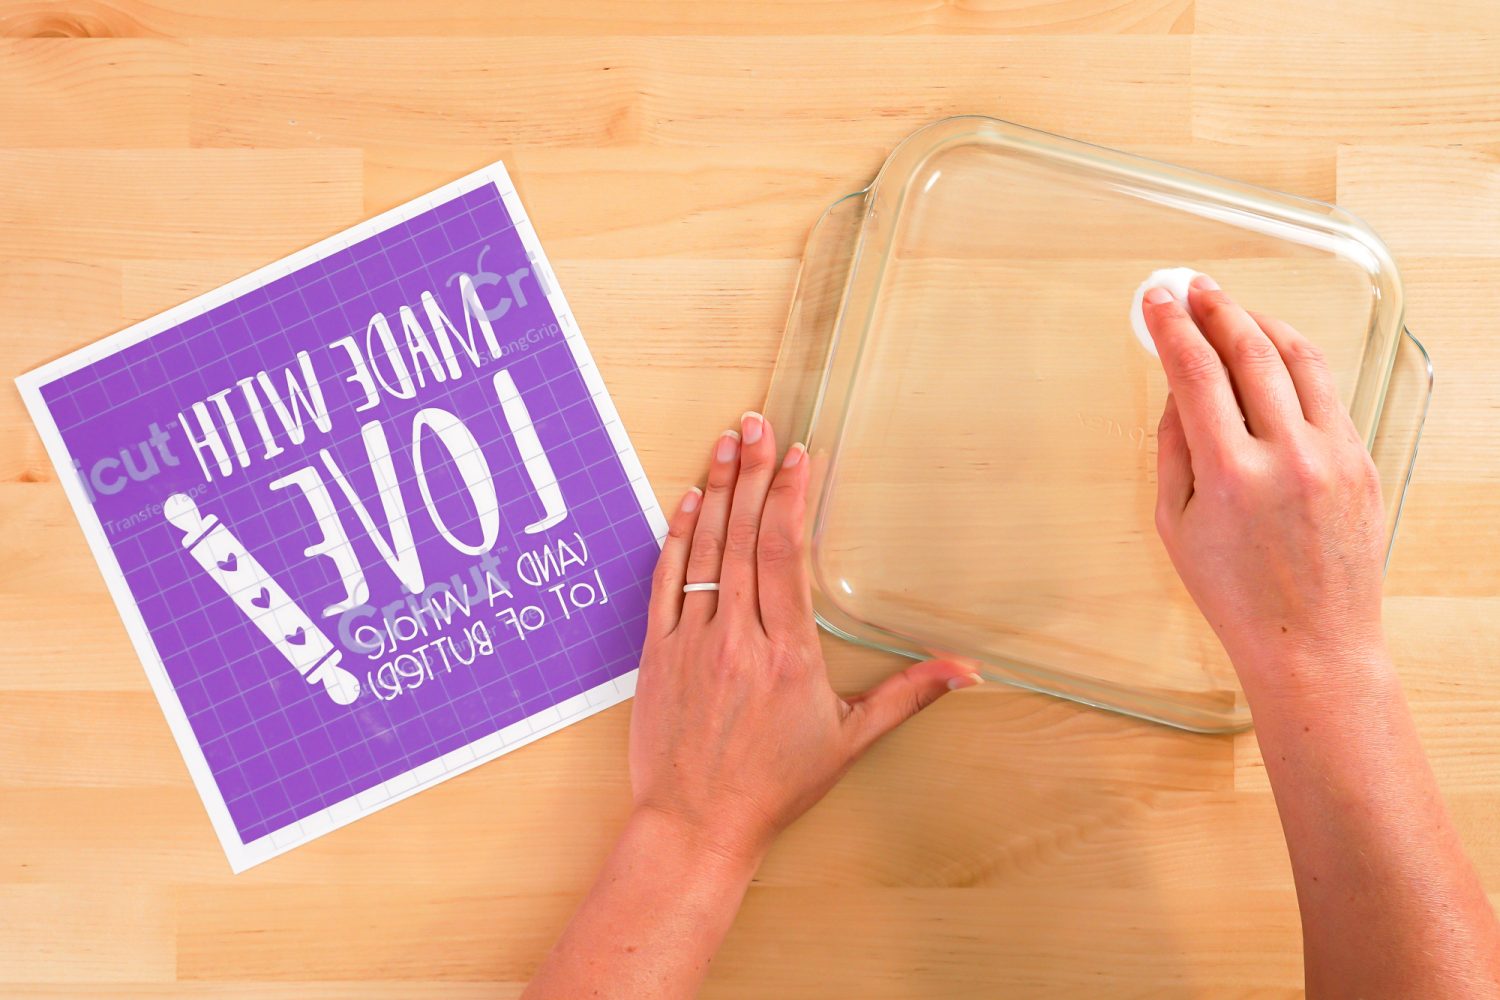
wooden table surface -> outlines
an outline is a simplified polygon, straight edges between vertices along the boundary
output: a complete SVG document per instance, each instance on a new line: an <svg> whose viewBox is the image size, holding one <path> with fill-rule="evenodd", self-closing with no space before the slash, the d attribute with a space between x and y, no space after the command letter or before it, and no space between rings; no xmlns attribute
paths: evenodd
<svg viewBox="0 0 1500 1000"><path fill-rule="evenodd" d="M666 499L697 478L710 436L764 396L804 236L823 205L864 183L900 137L939 115L980 112L1347 205L1386 238L1405 273L1410 322L1435 355L1439 388L1386 591L1389 633L1441 783L1488 884L1500 890L1500 60L1500 10L1492 0L1039 0L819 2L314 3L82 0L0 3L0 602L0 993L8 996L515 997L584 890L626 810L626 706L616 708L234 878L10 377L501 157L508 163L653 481ZM880 746L775 847L704 991L714 998L1129 996L1277 997L1300 992L1299 928L1288 864L1254 736L1197 737L993 685L947 699ZM837 686L856 690L896 666L896 660L826 642Z"/></svg>

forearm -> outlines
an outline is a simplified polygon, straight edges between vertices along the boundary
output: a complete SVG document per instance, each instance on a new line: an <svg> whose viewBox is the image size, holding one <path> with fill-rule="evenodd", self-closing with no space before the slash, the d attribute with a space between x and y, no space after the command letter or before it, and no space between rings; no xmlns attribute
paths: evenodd
<svg viewBox="0 0 1500 1000"><path fill-rule="evenodd" d="M759 859L729 854L701 840L660 814L639 810L632 815L586 899L524 993L526 1000L587 997L610 998L688 998L696 995L713 956L734 918Z"/></svg>
<svg viewBox="0 0 1500 1000"><path fill-rule="evenodd" d="M1458 839L1421 746L1390 660L1379 643L1357 651L1287 652L1245 671L1247 695L1256 719L1257 733L1287 838L1302 917L1308 990L1313 996L1492 996L1500 986L1500 937L1492 909Z"/></svg>

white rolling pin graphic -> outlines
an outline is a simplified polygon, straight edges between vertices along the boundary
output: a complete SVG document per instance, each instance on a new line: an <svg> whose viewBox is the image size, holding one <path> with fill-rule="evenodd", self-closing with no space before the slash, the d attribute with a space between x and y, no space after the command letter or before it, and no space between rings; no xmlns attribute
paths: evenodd
<svg viewBox="0 0 1500 1000"><path fill-rule="evenodd" d="M336 704L349 705L358 698L361 688L359 678L339 666L342 653L213 514L202 515L191 498L181 493L170 496L163 505L163 516L184 534L183 547L310 684L321 684Z"/></svg>

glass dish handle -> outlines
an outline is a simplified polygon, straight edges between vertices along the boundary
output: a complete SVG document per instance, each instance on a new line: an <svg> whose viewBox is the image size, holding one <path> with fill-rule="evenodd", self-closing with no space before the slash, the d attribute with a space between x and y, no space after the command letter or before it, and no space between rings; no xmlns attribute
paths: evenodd
<svg viewBox="0 0 1500 1000"><path fill-rule="evenodd" d="M1413 475L1422 433L1429 410L1434 384L1434 371L1430 355L1420 340L1408 328L1403 328L1403 334L1388 384L1386 396L1371 453L1380 475L1385 505L1387 538L1386 565L1388 569L1396 532Z"/></svg>

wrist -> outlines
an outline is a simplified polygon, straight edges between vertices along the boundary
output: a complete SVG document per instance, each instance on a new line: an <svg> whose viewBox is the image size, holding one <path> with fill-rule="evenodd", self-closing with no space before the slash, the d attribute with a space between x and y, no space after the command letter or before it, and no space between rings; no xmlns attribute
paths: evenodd
<svg viewBox="0 0 1500 1000"><path fill-rule="evenodd" d="M1376 697L1399 690L1399 683L1381 631L1377 628L1354 639L1333 635L1310 642L1265 643L1248 650L1231 651L1231 656L1252 709L1261 706L1291 709L1328 706Z"/></svg>
<svg viewBox="0 0 1500 1000"><path fill-rule="evenodd" d="M663 809L638 804L632 811L627 822L625 839L637 839L651 845L653 854L659 862L679 869L681 877L711 887L746 886L761 862L767 846L748 838L718 832Z"/></svg>

